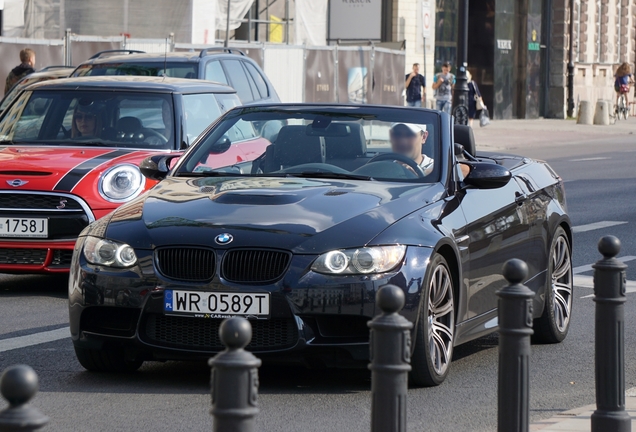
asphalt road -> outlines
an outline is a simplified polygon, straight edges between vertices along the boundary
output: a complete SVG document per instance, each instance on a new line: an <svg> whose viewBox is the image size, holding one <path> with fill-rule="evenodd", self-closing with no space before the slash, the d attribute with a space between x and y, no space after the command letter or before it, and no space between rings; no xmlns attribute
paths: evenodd
<svg viewBox="0 0 636 432"><path fill-rule="evenodd" d="M33 403L52 419L47 431L173 431L210 430L209 369L205 363L147 363L138 373L127 375L107 375L84 372L75 359L70 338L1 352L0 369L15 363L29 363L40 375L40 392ZM636 222L636 139L632 136L613 136L606 139L558 146L551 142L515 149L516 153L548 160L565 181L570 212L574 225L581 226L606 221L625 223L611 227L579 232L574 235L574 265L579 267L599 260L596 243L601 235L614 234L624 242L620 256L636 256L636 236L631 235ZM261 371L259 431L369 431L370 381L368 371L316 370L262 366ZM493 335L456 348L450 376L441 387L409 390L408 421L410 431L491 431L496 429L497 336ZM533 346L530 368L531 380L531 420L535 421L578 406L594 403L593 348L593 327L594 305L591 298L582 298L592 293L591 288L577 288L570 334L562 344ZM67 326L66 279L57 277L0 275L0 340L62 328ZM636 293L629 293L626 308L626 389L636 386L636 308ZM631 261L627 279L636 281L636 261Z"/></svg>

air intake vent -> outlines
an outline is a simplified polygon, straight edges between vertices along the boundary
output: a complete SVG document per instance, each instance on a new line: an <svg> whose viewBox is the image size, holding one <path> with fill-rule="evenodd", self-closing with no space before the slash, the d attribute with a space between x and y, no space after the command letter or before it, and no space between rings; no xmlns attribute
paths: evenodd
<svg viewBox="0 0 636 432"><path fill-rule="evenodd" d="M211 280L215 273L215 252L209 249L193 248L164 248L156 250L156 262L159 272L164 276L172 279L190 282L205 282Z"/></svg>
<svg viewBox="0 0 636 432"><path fill-rule="evenodd" d="M290 254L286 252L270 250L230 250L225 254L222 264L222 276L225 280L236 283L266 284L274 282L282 277L287 269L290 261Z"/></svg>
<svg viewBox="0 0 636 432"><path fill-rule="evenodd" d="M225 348L219 338L219 327L222 321L217 319L207 319L149 314L145 323L145 339L149 339L152 343L166 346L208 351L219 351ZM290 348L296 344L298 339L298 328L293 319L287 318L275 318L267 320L250 320L252 327L252 336L250 344L245 347L249 350L263 351Z"/></svg>

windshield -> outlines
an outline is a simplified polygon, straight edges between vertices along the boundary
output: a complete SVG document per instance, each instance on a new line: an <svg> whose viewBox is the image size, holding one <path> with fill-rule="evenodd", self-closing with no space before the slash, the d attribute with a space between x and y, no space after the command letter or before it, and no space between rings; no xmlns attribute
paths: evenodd
<svg viewBox="0 0 636 432"><path fill-rule="evenodd" d="M103 76L124 75L147 76L162 76L182 78L198 78L198 64L185 62L170 62L164 63L164 61L144 62L126 62L115 62L109 63L89 64L81 66L73 73L73 76Z"/></svg>
<svg viewBox="0 0 636 432"><path fill-rule="evenodd" d="M174 174L178 176L213 176L217 175L340 178L367 180L438 182L440 169L439 118L436 113L419 110L389 108L359 107L322 108L321 107L293 108L267 107L251 107L233 110L227 115L183 157ZM236 164L230 167L218 168L218 159L236 144L257 138L267 143L266 150L255 159Z"/></svg>
<svg viewBox="0 0 636 432"><path fill-rule="evenodd" d="M115 147L145 148L152 149L170 149L175 148L174 110L171 95L134 92L92 91L52 91L27 91L21 94L18 99L0 119L0 140L7 144L48 144L105 145Z"/></svg>
<svg viewBox="0 0 636 432"><path fill-rule="evenodd" d="M50 76L41 76L33 78L28 76L23 79L14 85L11 89L5 96L0 105L0 112L4 111L18 95L22 89L31 84L39 82L63 78L63 76L57 76L54 75Z"/></svg>

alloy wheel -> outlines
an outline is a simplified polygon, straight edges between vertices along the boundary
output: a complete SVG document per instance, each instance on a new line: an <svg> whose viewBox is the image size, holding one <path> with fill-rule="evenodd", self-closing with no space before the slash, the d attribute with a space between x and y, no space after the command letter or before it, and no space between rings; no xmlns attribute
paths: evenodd
<svg viewBox="0 0 636 432"><path fill-rule="evenodd" d="M454 313L453 290L452 279L446 266L442 265L438 265L435 269L430 282L428 308L428 329L429 353L433 367L438 375L443 375L450 364L453 346L454 332Z"/></svg>
<svg viewBox="0 0 636 432"><path fill-rule="evenodd" d="M571 314L572 305L573 279L570 251L567 240L562 235L557 239L551 259L552 263L552 289L554 300L553 304L555 324L557 328L560 332L565 332L568 327Z"/></svg>

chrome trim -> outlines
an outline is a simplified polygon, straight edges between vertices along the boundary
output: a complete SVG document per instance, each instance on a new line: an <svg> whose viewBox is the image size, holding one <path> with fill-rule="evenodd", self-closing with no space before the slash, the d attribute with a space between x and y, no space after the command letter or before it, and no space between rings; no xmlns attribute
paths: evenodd
<svg viewBox="0 0 636 432"><path fill-rule="evenodd" d="M37 209L29 208L31 209L21 208L6 208L0 207L0 212L13 212L11 211L20 212L52 212L56 213L61 212L81 212L84 210L80 209Z"/></svg>
<svg viewBox="0 0 636 432"><path fill-rule="evenodd" d="M456 243L462 243L469 240L470 239L469 235L465 235L460 237L459 237L455 239L456 241Z"/></svg>
<svg viewBox="0 0 636 432"><path fill-rule="evenodd" d="M0 194L26 194L54 196L61 196L72 199L78 202L86 214L90 222L94 222L96 219L91 209L85 201L81 198L75 195L68 193L50 191L50 192L35 191L19 190L0 190ZM56 210L42 210L45 211L51 211L55 212L60 210L54 209ZM35 209L29 209L29 211L38 211ZM71 211L77 211L76 209ZM16 210L14 209L8 209L11 210Z"/></svg>

